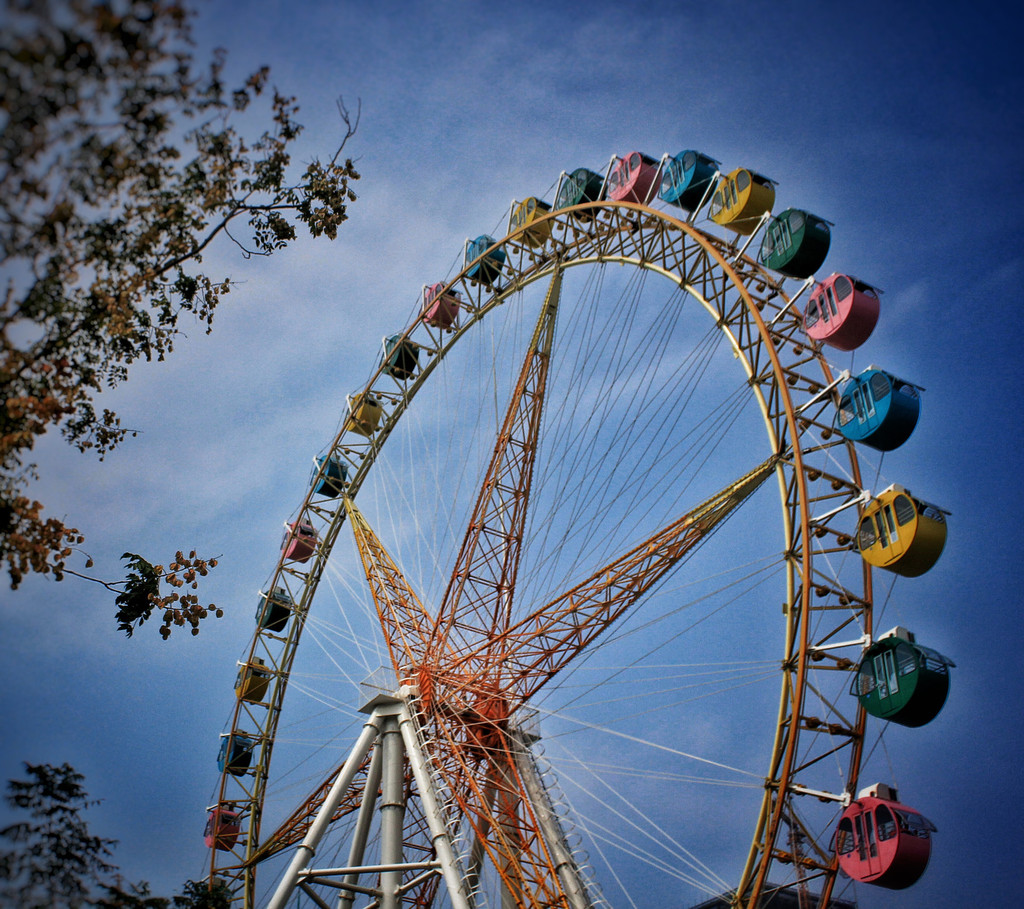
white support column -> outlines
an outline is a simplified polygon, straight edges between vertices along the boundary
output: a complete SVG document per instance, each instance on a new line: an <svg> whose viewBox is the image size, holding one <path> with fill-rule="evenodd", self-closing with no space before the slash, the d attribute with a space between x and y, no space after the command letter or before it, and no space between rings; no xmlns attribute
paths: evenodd
<svg viewBox="0 0 1024 909"><path fill-rule="evenodd" d="M465 877L452 845L452 837L438 802L431 772L421 750L415 722L407 706L403 706L399 719L400 729L409 761L416 783L423 812L429 828L437 860L440 864L452 909L473 909L474 902L465 885Z"/></svg>
<svg viewBox="0 0 1024 909"><path fill-rule="evenodd" d="M404 774L402 739L397 718L389 715L385 720L381 738L381 749L383 756L383 774L380 807L381 829L381 863L388 869L380 872L380 909L399 909L399 891L402 875L402 864L404 859L403 836L405 809Z"/></svg>
<svg viewBox="0 0 1024 909"><path fill-rule="evenodd" d="M533 811L540 825L543 836L554 862L559 881L571 909L592 909L592 905L577 864L566 841L563 830L524 736L517 730L510 735L513 744L515 761Z"/></svg>
<svg viewBox="0 0 1024 909"><path fill-rule="evenodd" d="M319 811L304 840L297 849L294 857L266 909L283 909L299 881L301 872L308 867L309 862L316 852L316 848L324 834L338 805L353 781L363 760L379 734L381 722L378 712L374 711L364 726L363 730Z"/></svg>
<svg viewBox="0 0 1024 909"><path fill-rule="evenodd" d="M365 850L382 773L382 753L380 748L373 751L364 792L363 801L360 807L349 855L349 867L359 867L364 863ZM338 909L351 909L355 894L352 889L341 889L338 901ZM344 885L357 885L359 876L357 873L349 873L343 880Z"/></svg>

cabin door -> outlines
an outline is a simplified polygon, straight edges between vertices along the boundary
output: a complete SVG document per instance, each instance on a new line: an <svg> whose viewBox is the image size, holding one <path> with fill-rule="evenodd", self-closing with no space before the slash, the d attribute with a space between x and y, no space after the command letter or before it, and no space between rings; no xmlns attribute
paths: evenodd
<svg viewBox="0 0 1024 909"><path fill-rule="evenodd" d="M882 867L879 854L873 811L864 811L855 818L855 826L857 835L859 856L866 872L865 879L869 880L882 873Z"/></svg>

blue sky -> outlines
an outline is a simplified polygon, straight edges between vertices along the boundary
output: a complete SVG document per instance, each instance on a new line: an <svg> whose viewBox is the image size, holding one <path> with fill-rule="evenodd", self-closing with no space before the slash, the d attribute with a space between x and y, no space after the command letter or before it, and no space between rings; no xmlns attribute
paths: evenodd
<svg viewBox="0 0 1024 909"><path fill-rule="evenodd" d="M958 663L945 711L914 737L893 731L887 753L903 795L939 826L931 866L916 887L900 894L857 888L862 907L994 904L1019 879L1020 839L1012 835L1022 794L1019 660L1020 432L1012 396L1021 368L1015 302L1024 272L1017 210L1022 197L1019 24L995 19L973 4L856 4L726 2L714 5L517 3L502 9L480 3L286 3L204 4L196 30L200 53L224 45L235 75L269 63L276 86L299 97L305 131L301 156L326 155L340 136L334 99L362 100L363 120L348 152L359 158L359 198L335 243L304 241L267 261L243 261L227 246L207 262L242 282L222 306L211 337L196 329L167 363L141 367L108 399L140 436L98 465L49 439L39 449L41 500L84 532L100 572L114 578L125 549L165 562L179 546L222 557L203 592L227 612L195 638L177 633L165 644L149 625L128 642L116 631L110 594L84 582L31 580L0 598L4 735L0 744L0 777L19 776L22 761L74 764L102 804L90 812L96 832L122 840L115 857L130 880L146 879L163 895L204 872L203 813L215 785L217 740L231 709L235 664L249 645L256 594L275 564L281 523L301 503L311 458L333 437L347 394L362 386L375 363L381 337L408 324L420 287L449 273L466 239L502 224L512 198L548 193L563 169L604 167L610 156L639 149L655 156L696 147L732 167L748 166L778 181L778 205L803 207L834 222L833 245L823 272L847 270L884 289L882 323L854 364L879 363L926 387L922 421L908 445L885 459L882 474L952 511L947 549L933 573L893 588L919 633Z"/></svg>

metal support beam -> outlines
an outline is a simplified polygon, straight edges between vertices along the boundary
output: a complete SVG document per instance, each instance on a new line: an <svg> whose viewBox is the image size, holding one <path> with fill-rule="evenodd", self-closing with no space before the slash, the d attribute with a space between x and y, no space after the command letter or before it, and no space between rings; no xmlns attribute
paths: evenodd
<svg viewBox="0 0 1024 909"><path fill-rule="evenodd" d="M316 848L323 836L338 805L354 779L364 758L378 736L381 718L375 710L364 726L361 734L323 804L314 822L296 853L266 909L283 909L293 892L302 872L315 854Z"/></svg>
<svg viewBox="0 0 1024 909"><path fill-rule="evenodd" d="M593 909L579 868L572 854L546 787L542 779L526 738L519 730L514 730L510 737L514 746L514 757L519 774L551 855L560 884L571 909Z"/></svg>

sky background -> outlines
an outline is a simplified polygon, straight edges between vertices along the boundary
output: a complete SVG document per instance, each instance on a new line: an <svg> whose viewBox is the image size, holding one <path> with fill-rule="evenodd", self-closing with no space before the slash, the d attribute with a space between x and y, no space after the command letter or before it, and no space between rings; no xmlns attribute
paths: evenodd
<svg viewBox="0 0 1024 909"><path fill-rule="evenodd" d="M610 156L638 149L657 157L692 147L777 180L781 207L798 204L836 224L826 271L845 268L883 289L883 329L872 340L871 359L926 387L922 419L895 479L952 512L947 549L934 572L913 586L919 626L928 627L927 642L957 662L949 702L909 755L899 755L901 794L938 825L931 866L916 887L901 894L857 889L862 907L1002 904L1021 881L1017 811L1022 801L1020 647L1021 446L1018 410L1011 397L1020 375L1018 296L1024 273L1018 207L1022 201L1020 27L969 3L809 3L627 4L291 3L202 4L196 30L198 59L223 45L236 78L269 63L275 86L298 97L306 130L298 157L329 156L341 135L334 99L362 105L362 121L347 153L359 158L358 198L335 243L303 240L269 260L244 261L228 247L206 261L241 282L223 304L210 337L195 328L165 364L142 365L104 401L141 434L99 464L47 438L37 449L42 478L35 492L51 512L83 530L98 573L115 579L125 549L165 563L180 546L221 558L201 592L227 611L194 639L177 630L165 644L153 622L127 641L116 629L111 593L85 582L30 579L16 592L0 591L2 718L0 778L21 777L21 762L71 763L103 804L88 812L94 832L121 840L115 858L127 877L168 895L205 873L204 810L215 784L217 739L231 710L235 663L248 649L257 592L275 563L281 523L301 502L311 456L333 437L346 394L362 386L375 363L381 337L407 324L421 286L449 272L467 237L493 230L514 198L544 193L564 169L603 169Z"/></svg>

